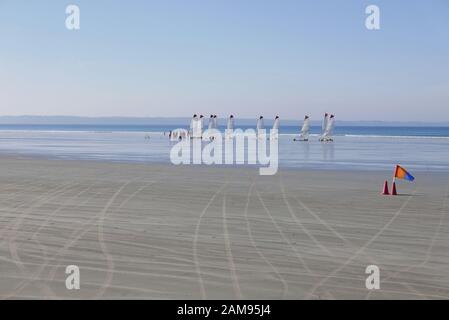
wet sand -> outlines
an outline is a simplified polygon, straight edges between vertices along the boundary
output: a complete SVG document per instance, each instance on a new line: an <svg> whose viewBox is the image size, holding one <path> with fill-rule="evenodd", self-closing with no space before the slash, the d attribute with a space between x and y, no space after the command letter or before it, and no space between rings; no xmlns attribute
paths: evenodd
<svg viewBox="0 0 449 320"><path fill-rule="evenodd" d="M276 176L259 176L257 168L231 168L130 164L11 157L1 156L0 164L0 299L65 299L93 298L198 299L445 299L449 298L449 173L415 173L416 183L399 182L400 197L387 197L379 195L383 181L391 176L390 172L280 170ZM380 290L368 290L365 286L365 267L376 264L380 269ZM80 269L80 290L66 290L65 267L76 264Z"/></svg>

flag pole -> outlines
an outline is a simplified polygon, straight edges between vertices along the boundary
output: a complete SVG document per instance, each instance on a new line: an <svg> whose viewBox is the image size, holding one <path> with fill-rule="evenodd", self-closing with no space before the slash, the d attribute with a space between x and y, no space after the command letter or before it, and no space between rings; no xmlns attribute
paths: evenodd
<svg viewBox="0 0 449 320"><path fill-rule="evenodd" d="M393 182L391 183L395 183L396 178L397 166L396 166L394 171L393 178Z"/></svg>

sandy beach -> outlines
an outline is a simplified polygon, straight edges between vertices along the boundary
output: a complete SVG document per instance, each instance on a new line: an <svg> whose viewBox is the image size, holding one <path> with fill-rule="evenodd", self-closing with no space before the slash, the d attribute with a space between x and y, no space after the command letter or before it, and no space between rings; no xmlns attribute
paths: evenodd
<svg viewBox="0 0 449 320"><path fill-rule="evenodd" d="M441 299L449 297L449 173L415 172L415 183L399 182L400 197L380 196L383 181L391 176L391 172L282 170L275 176L259 176L257 168L237 168L131 164L88 161L54 160L1 156L0 164L0 298L75 299L83 298L212 299ZM380 290L368 290L365 286L365 267L376 264L380 269ZM80 290L67 290L65 268L69 265L79 265L81 277Z"/></svg>

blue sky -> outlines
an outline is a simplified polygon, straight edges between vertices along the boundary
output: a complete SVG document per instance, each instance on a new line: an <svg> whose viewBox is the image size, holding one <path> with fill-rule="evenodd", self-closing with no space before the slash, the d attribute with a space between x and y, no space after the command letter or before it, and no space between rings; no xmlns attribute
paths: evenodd
<svg viewBox="0 0 449 320"><path fill-rule="evenodd" d="M186 116L196 113L227 115L233 113L240 117L251 118L261 114L268 118L278 113L282 118L299 119L306 113L317 119L327 110L343 120L449 121L449 0L401 1L360 0L282 1L255 0L103 1L96 0L44 1L0 0L0 115L50 115L171 117ZM65 7L70 4L78 5L81 12L81 30L71 32L65 28ZM371 3L380 7L381 30L371 31L365 28L365 8Z"/></svg>

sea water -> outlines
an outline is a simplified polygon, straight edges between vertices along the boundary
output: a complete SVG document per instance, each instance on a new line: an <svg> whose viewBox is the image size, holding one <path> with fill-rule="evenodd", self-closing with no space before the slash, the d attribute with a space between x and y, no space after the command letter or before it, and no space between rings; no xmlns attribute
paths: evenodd
<svg viewBox="0 0 449 320"><path fill-rule="evenodd" d="M348 127L337 127L335 131L334 142L322 143L318 141L320 127L312 127L309 142L294 142L293 139L300 128L293 126L283 126L280 131L279 142L279 159L280 167L321 169L370 170L390 170L398 163L411 170L434 171L449 171L449 127L364 127L360 126ZM168 140L168 131L182 126L166 125L162 126L120 125L0 125L0 154L37 155L51 158L150 163L170 163L170 150L175 143Z"/></svg>

